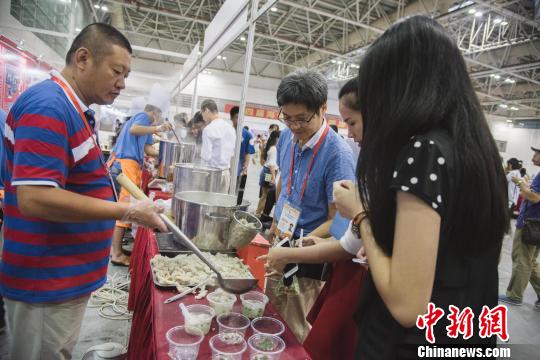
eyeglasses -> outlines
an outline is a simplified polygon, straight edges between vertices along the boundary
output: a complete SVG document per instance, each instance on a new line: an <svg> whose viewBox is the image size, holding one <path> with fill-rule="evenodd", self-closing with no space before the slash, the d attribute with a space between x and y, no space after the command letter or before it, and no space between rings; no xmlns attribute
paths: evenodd
<svg viewBox="0 0 540 360"><path fill-rule="evenodd" d="M283 123L287 126L296 126L300 127L307 126L307 125L313 118L317 112L316 110L307 120L292 120L286 119L283 117L282 108L280 108L278 116L278 120Z"/></svg>

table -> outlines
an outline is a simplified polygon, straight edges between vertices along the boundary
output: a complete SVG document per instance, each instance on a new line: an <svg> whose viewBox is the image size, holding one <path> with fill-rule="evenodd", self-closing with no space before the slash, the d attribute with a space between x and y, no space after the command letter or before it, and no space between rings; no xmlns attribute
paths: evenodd
<svg viewBox="0 0 540 360"><path fill-rule="evenodd" d="M149 261L158 251L154 233L146 228L138 228L130 264L131 280L128 308L133 311L133 317L130 338L128 348L128 359L154 359L163 360L168 359L168 346L165 336L166 331L172 327L183 324L183 318L179 308L179 304L182 300L186 305L194 303L207 303L205 299L196 301L192 295L170 304L163 304L164 300L173 295L175 292L157 289L153 283ZM286 325L286 330L282 337L288 347L280 358L284 360L295 360L310 359L308 354ZM217 323L213 320L212 330L205 338L201 344L198 359L211 359L211 351L207 342L217 331ZM270 315L282 321L284 320L277 314L274 306L270 303L266 306L265 315ZM238 300L235 310L239 310L240 305ZM249 351L246 351L244 358L248 358Z"/></svg>

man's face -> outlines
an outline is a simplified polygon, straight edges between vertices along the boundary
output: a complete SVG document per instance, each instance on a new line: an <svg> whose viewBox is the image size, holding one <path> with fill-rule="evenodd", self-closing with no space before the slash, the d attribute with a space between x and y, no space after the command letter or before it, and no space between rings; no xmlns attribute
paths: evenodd
<svg viewBox="0 0 540 360"><path fill-rule="evenodd" d="M288 104L281 107L281 118L297 139L304 141L306 141L320 128L323 114L326 112L326 103L321 107L317 113L309 110L305 104Z"/></svg>
<svg viewBox="0 0 540 360"><path fill-rule="evenodd" d="M78 63L77 66L79 70L77 82L84 94L87 100L91 103L102 105L108 105L113 103L116 98L125 87L125 81L131 70L131 56L126 49L117 45L111 45L111 53L104 56L98 61L89 52L87 62L83 64Z"/></svg>
<svg viewBox="0 0 540 360"><path fill-rule="evenodd" d="M210 121L211 117L211 112L207 109L201 109L201 114L203 118L203 119L207 124Z"/></svg>
<svg viewBox="0 0 540 360"><path fill-rule="evenodd" d="M540 166L540 152L536 152L536 150L532 159L532 161L535 166Z"/></svg>
<svg viewBox="0 0 540 360"><path fill-rule="evenodd" d="M344 102L341 99L339 102L339 111L341 116L343 120L348 126L348 137L354 139L355 142L360 144L362 142L363 134L363 119L361 114L359 111L355 111L346 106Z"/></svg>

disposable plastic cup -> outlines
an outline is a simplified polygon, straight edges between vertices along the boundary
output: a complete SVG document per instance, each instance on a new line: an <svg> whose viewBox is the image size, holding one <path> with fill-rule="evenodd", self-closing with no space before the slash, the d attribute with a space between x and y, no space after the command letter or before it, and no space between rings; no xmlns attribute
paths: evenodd
<svg viewBox="0 0 540 360"><path fill-rule="evenodd" d="M245 316L241 314L232 312L228 314L224 314L217 317L217 321L219 328L219 333L222 334L237 334L244 338L246 330L250 325L250 320Z"/></svg>
<svg viewBox="0 0 540 360"><path fill-rule="evenodd" d="M254 334L249 338L248 342L248 346L250 350L250 360L279 360L282 353L285 349L285 343L280 337L272 335L262 334Z"/></svg>
<svg viewBox="0 0 540 360"><path fill-rule="evenodd" d="M188 333L184 326L177 326L167 330L166 336L169 346L169 357L174 360L196 360L198 355L200 344L204 338L203 334L201 332L197 333Z"/></svg>
<svg viewBox="0 0 540 360"><path fill-rule="evenodd" d="M214 309L216 316L223 314L227 314L231 312L235 303L237 299L236 295L228 293L223 291L217 290L207 295L207 299L210 306Z"/></svg>
<svg viewBox="0 0 540 360"><path fill-rule="evenodd" d="M251 319L263 316L266 304L268 303L268 297L264 294L260 292L255 291L251 291L244 294L240 295L240 297L242 304L242 314L246 316Z"/></svg>
<svg viewBox="0 0 540 360"><path fill-rule="evenodd" d="M204 336L210 331L212 320L215 315L214 310L210 306L199 304L194 304L186 307L189 313L189 317L184 319L185 323L186 330L189 334L192 332L196 334L200 331Z"/></svg>
<svg viewBox="0 0 540 360"><path fill-rule="evenodd" d="M285 327L283 323L275 318L269 317L260 317L255 319L251 322L251 326L254 334L265 334L279 336L285 331Z"/></svg>
<svg viewBox="0 0 540 360"><path fill-rule="evenodd" d="M242 354L247 350L247 344L243 337L235 333L229 334L218 334L213 336L209 341L209 345L212 350L212 360L242 360Z"/></svg>

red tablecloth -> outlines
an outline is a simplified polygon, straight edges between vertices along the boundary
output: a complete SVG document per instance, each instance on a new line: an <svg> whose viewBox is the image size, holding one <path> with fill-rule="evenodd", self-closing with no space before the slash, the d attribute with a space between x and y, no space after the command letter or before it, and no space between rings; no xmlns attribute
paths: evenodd
<svg viewBox="0 0 540 360"><path fill-rule="evenodd" d="M132 273L128 308L134 312L128 350L128 359L140 360L145 359L168 359L168 346L165 336L167 330L178 325L182 325L184 321L179 308L179 301L164 305L164 300L173 295L173 291L165 291L157 289L153 283L149 261L158 251L154 234L147 229L139 228L135 241L130 264ZM287 327L282 337L288 347L281 357L282 360L294 360L311 359L307 353ZM209 338L217 333L217 325L214 319L212 329L201 344L198 359L211 359L211 353L208 343ZM265 314L283 320L276 312L275 307L269 303L266 308ZM206 299L200 300L195 300L193 294L181 300L187 305L194 303L207 303ZM236 311L240 310L239 300L235 305ZM244 358L248 359L249 351L246 351ZM248 336L252 333L248 332Z"/></svg>

